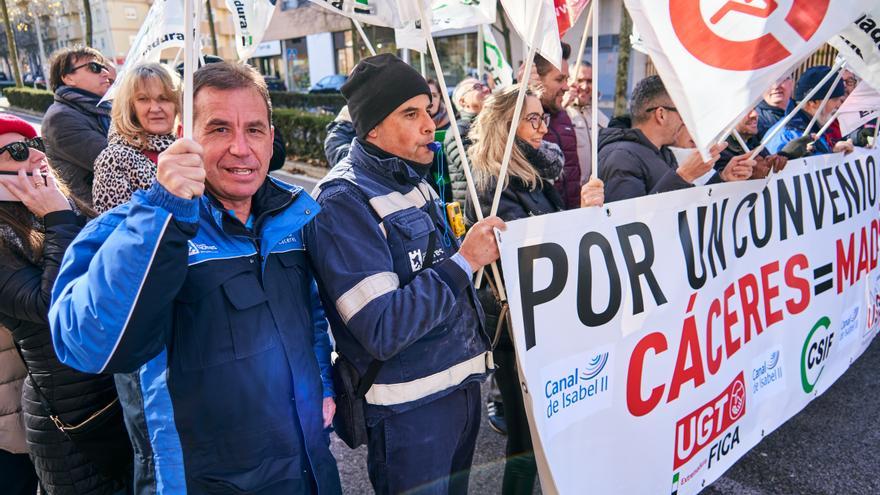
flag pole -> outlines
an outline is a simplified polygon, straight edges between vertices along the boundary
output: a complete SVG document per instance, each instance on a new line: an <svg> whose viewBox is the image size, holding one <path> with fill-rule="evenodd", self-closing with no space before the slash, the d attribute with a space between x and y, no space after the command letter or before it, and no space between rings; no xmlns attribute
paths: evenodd
<svg viewBox="0 0 880 495"><path fill-rule="evenodd" d="M421 1L417 2L420 15L423 33L432 61L444 103L449 110L453 108L431 31L431 25ZM453 122L450 128L462 162L462 168L464 172L469 195L473 203L477 220L482 220L483 216L475 186L470 166L457 123ZM506 296L497 265L494 261L492 267L493 274L497 284L500 300L505 302ZM421 55L424 68L425 55ZM479 278L476 286L479 288Z"/></svg>
<svg viewBox="0 0 880 495"><path fill-rule="evenodd" d="M590 11L588 21L592 22L592 49L591 51L593 84L591 86L591 174L591 180L597 178L598 170L598 131L599 127L598 122L598 92L599 70L598 63L599 11L598 0L591 0ZM580 57L577 64L580 64Z"/></svg>
<svg viewBox="0 0 880 495"><path fill-rule="evenodd" d="M377 55L373 46L365 33L365 32L360 21L352 17L351 19L372 57L373 56Z"/></svg>
<svg viewBox="0 0 880 495"><path fill-rule="evenodd" d="M802 135L802 137L808 136L810 132L817 120L819 116L824 110L826 105L829 100L834 88L838 85L843 75L844 69L842 68L837 72L837 76L831 86L831 90L830 90L825 94L819 107L815 114L813 116L805 130Z"/></svg>
<svg viewBox="0 0 880 495"><path fill-rule="evenodd" d="M184 45L183 54L184 58L183 105L183 137L187 139L192 139L193 133L193 75L195 64L195 60L193 47L194 43L194 9L193 2L197 0L184 0Z"/></svg>
<svg viewBox="0 0 880 495"><path fill-rule="evenodd" d="M835 75L837 70L841 69L846 64L842 59L838 59L827 75L798 103L796 107L765 135L760 145L753 150L749 158L753 159L765 148L767 143L781 131L784 127L805 105L821 88L826 83Z"/></svg>
<svg viewBox="0 0 880 495"><path fill-rule="evenodd" d="M484 59L485 55L483 26L478 26L477 33L477 78L482 82L483 78L484 66Z"/></svg>
<svg viewBox="0 0 880 495"><path fill-rule="evenodd" d="M742 137L735 127L732 132L733 135L742 148L745 153L749 152L750 150L744 139Z"/></svg>
<svg viewBox="0 0 880 495"><path fill-rule="evenodd" d="M579 70L582 63L583 55L590 30L594 7L596 2L591 1L579 47L577 54L576 64L572 73L570 76L570 80L576 82L577 80Z"/></svg>

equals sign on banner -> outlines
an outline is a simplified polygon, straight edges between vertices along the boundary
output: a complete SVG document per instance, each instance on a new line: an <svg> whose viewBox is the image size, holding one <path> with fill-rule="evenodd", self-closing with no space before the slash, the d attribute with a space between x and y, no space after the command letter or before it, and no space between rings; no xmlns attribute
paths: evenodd
<svg viewBox="0 0 880 495"><path fill-rule="evenodd" d="M833 263L829 263L814 269L814 280L815 284L814 289L814 295L818 295L833 288L833 277L830 277L833 271ZM819 280L824 278L828 278L826 280L822 281Z"/></svg>

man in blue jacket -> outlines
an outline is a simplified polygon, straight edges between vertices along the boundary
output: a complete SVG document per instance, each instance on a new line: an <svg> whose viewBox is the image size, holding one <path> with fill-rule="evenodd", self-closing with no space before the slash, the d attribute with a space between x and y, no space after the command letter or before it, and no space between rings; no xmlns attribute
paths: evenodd
<svg viewBox="0 0 880 495"><path fill-rule="evenodd" d="M767 134L776 134L767 141L766 148L772 153L784 153L797 156L810 156L843 152L853 152L853 144L847 141L831 142L827 133L814 140L811 136L821 128L842 104L845 97L845 86L843 82L832 79L826 82L804 105L790 121L777 131L781 121L768 130ZM828 74L832 69L827 66L816 66L806 70L796 84L794 99L789 103L788 112L792 112L797 104L803 101L807 96ZM828 96L827 102L822 109L822 101ZM806 136L804 135L811 122L812 126ZM818 114L814 122L812 120Z"/></svg>
<svg viewBox="0 0 880 495"><path fill-rule="evenodd" d="M505 227L497 216L474 224L462 243L451 233L438 197L425 180L434 155L428 145L433 142L435 126L429 114L431 90L417 71L392 55L384 54L361 60L343 88L357 136L348 154L319 185L317 199L323 210L305 230L306 242L339 353L363 375L379 361L382 365L365 396L370 480L378 494L400 493L418 489L418 493L465 494L480 420L480 383L492 365L489 352L490 342L482 323L483 315L471 282L472 273L499 257L492 229Z"/></svg>
<svg viewBox="0 0 880 495"><path fill-rule="evenodd" d="M302 190L266 176L274 142L269 97L263 78L250 66L217 62L199 69L194 76L194 140L180 139L158 157L157 179L149 190L136 192L131 201L90 222L67 252L54 290L50 319L55 350L62 362L85 372L114 372L136 458L135 493L242 493L277 494L340 493L340 482L325 430L331 419L322 411L330 392L320 370L328 366L329 345L323 315L316 301L316 289L306 258L301 231L320 209Z"/></svg>

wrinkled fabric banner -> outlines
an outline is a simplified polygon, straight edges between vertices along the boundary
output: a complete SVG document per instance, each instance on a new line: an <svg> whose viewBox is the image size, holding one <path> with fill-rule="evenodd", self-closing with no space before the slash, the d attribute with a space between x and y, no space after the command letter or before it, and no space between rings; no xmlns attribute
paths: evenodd
<svg viewBox="0 0 880 495"><path fill-rule="evenodd" d="M693 494L714 481L750 449L830 387L865 350L880 330L880 233L878 164L880 151L858 149L850 155L837 154L790 161L783 172L771 178L690 189L509 222L499 238L518 363L544 493L654 493Z"/></svg>

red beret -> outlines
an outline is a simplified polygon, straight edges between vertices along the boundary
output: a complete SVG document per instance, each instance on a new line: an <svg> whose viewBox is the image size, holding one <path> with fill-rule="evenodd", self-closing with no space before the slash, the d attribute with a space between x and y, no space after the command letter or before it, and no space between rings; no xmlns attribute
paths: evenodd
<svg viewBox="0 0 880 495"><path fill-rule="evenodd" d="M0 134L11 133L17 133L23 135L26 139L31 139L37 136L37 133L33 126L24 120L10 113L2 112L0 115Z"/></svg>

